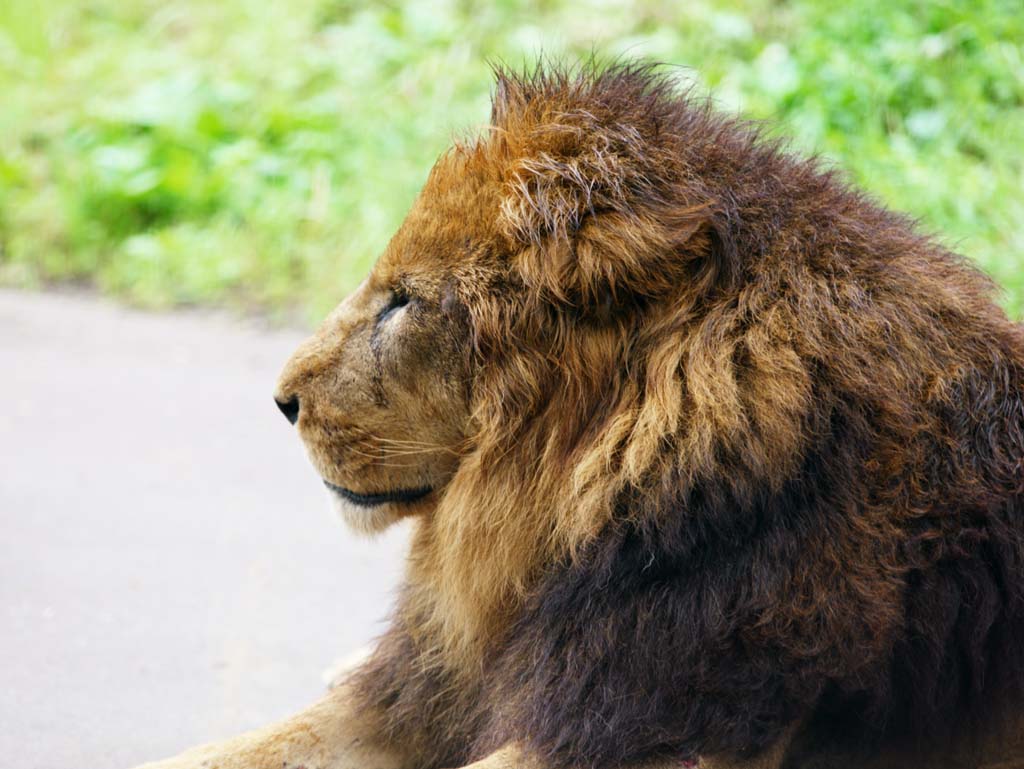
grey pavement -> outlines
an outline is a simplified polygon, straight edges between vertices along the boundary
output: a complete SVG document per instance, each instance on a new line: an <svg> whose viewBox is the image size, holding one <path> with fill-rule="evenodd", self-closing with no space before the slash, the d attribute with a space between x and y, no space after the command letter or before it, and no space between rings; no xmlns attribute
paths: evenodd
<svg viewBox="0 0 1024 769"><path fill-rule="evenodd" d="M323 670L379 633L400 574L407 531L398 530L373 540L356 537L332 516L323 490L293 431L275 408L270 395L276 375L302 333L270 330L212 313L147 314L87 296L0 291L0 757L1 764L19 769L122 769L286 716L323 693Z"/></svg>

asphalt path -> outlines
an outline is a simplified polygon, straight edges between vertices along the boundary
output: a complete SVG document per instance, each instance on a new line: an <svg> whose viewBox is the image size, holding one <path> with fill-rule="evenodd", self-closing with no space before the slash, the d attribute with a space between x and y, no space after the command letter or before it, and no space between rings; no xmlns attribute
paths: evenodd
<svg viewBox="0 0 1024 769"><path fill-rule="evenodd" d="M400 529L372 540L353 535L332 515L324 492L295 434L270 399L276 375L302 335L208 313L153 314L130 310L88 295L0 292L0 763L19 769L122 769L286 716L321 695L324 670L380 633L399 578L407 532Z"/></svg>

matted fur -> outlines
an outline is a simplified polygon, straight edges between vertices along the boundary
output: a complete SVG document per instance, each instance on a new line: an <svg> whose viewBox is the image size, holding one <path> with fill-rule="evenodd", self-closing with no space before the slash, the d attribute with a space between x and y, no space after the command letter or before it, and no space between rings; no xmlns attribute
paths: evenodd
<svg viewBox="0 0 1024 769"><path fill-rule="evenodd" d="M390 250L389 270L430 272L467 321L471 418L457 469L432 510L417 519L407 579L390 631L356 680L365 706L383 711L388 739L419 756L423 767L456 766L515 740L553 767L610 767L644 758L757 753L800 718L881 742L937 733L997 702L1017 702L1024 676L1022 497L1024 490L1024 334L993 304L991 284L964 260L811 161L796 158L743 122L720 116L652 66L622 64L606 68L541 68L527 75L499 71L491 131L443 156Z"/></svg>

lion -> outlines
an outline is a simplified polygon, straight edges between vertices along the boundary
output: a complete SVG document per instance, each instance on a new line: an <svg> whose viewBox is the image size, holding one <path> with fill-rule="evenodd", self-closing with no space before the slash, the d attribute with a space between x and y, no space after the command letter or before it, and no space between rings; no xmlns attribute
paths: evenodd
<svg viewBox="0 0 1024 769"><path fill-rule="evenodd" d="M1003 767L1024 765L1020 711L1024 664L1024 332L994 303L992 283L961 257L829 171L679 88L669 73L645 62L540 66L524 74L497 67L490 128L444 153L371 273L287 362L274 397L304 442L339 514L356 530L371 533L412 518L407 574L388 629L369 657L322 701L286 722L152 766L161 769L508 769L632 769L636 767Z"/></svg>

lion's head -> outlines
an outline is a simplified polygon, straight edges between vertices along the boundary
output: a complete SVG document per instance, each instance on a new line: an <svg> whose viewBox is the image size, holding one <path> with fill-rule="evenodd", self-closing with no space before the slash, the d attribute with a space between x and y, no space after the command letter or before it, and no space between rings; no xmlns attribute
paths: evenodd
<svg viewBox="0 0 1024 769"><path fill-rule="evenodd" d="M672 82L644 65L626 65L595 72L539 71L531 76L498 75L490 129L475 142L458 144L439 159L409 214L369 276L287 363L274 397L297 427L338 508L357 529L375 531L407 515L420 518L418 563L441 596L445 624L470 631L527 585L539 566L577 549L612 518L624 497L636 511L665 491L730 460L737 488L781 472L797 451L809 379L787 344L789 322L784 308L750 333L749 343L724 340L737 329L737 257L726 236L730 203L714 185L754 160L740 133L714 130L720 119L698 104L683 107ZM451 623L454 609L468 621Z"/></svg>

